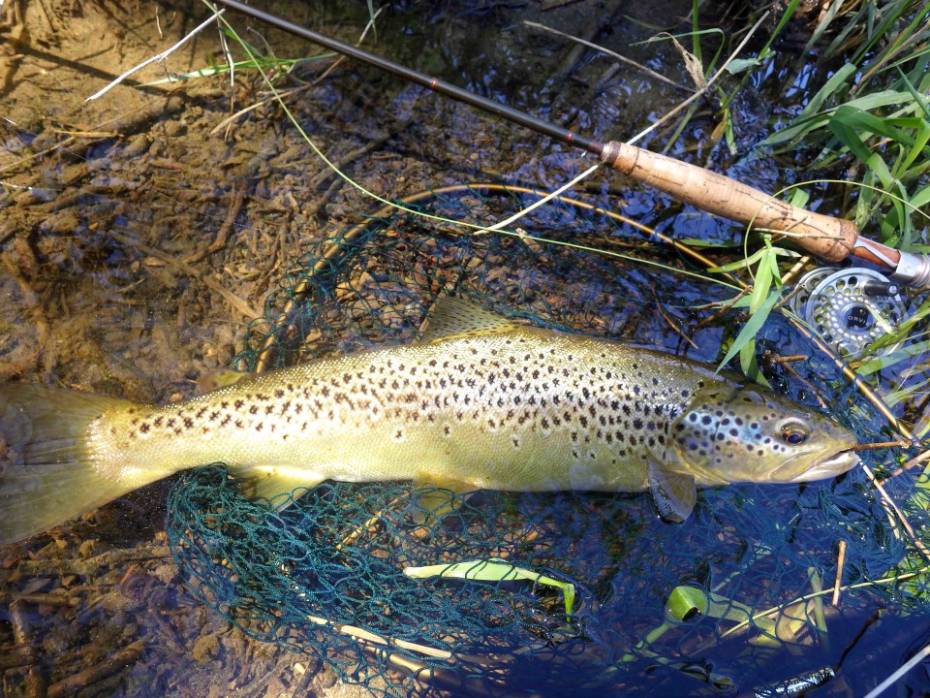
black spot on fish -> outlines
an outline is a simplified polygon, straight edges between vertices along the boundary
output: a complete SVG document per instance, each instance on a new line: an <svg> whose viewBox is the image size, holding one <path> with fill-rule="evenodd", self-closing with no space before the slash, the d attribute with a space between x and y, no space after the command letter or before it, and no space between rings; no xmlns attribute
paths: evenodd
<svg viewBox="0 0 930 698"><path fill-rule="evenodd" d="M189 417L185 417L183 421L185 428L191 429L189 428L191 428L193 424L193 420Z"/></svg>

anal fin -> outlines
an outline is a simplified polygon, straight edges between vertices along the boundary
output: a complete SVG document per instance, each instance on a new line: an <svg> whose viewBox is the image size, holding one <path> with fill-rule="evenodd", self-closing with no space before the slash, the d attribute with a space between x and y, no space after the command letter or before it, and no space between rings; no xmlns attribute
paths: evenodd
<svg viewBox="0 0 930 698"><path fill-rule="evenodd" d="M462 499L461 495L476 490L473 485L461 481L439 478L427 474L415 479L414 484L417 489L414 492L415 505L414 516L415 522L421 525L430 521L440 520L447 514L456 510L461 503Z"/></svg>
<svg viewBox="0 0 930 698"><path fill-rule="evenodd" d="M304 469L293 469L285 467L271 466L255 466L240 474L244 481L242 488L244 494L251 498L264 498L273 504L277 510L282 510L291 504L295 499L289 496L297 489L311 489L320 483L323 479Z"/></svg>

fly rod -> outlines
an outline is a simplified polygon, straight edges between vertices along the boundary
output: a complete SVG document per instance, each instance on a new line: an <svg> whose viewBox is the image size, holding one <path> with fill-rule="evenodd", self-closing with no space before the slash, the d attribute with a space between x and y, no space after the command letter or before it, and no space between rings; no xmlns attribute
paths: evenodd
<svg viewBox="0 0 930 698"><path fill-rule="evenodd" d="M235 0L216 0L220 4L346 56L376 67L434 91L593 154L617 171L667 193L677 199L711 213L750 225L756 229L779 234L806 251L826 261L835 263L850 257L865 261L891 272L892 278L908 285L921 288L930 286L930 256L901 251L864 237L852 221L805 210L777 199L762 191L710 170L629 144L613 141L602 143L479 95L437 78L429 76L354 46L347 44Z"/></svg>

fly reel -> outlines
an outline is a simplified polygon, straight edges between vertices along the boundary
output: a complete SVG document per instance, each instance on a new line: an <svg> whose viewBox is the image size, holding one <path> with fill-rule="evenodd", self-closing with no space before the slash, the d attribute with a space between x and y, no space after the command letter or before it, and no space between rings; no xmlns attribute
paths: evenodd
<svg viewBox="0 0 930 698"><path fill-rule="evenodd" d="M798 282L790 304L791 309L802 318L829 344L844 358L853 358L861 354L870 344L898 327L906 315L905 303L898 284L875 270L854 267L839 269L831 267L822 267L807 273ZM880 355L890 353L899 347L899 343L881 348Z"/></svg>

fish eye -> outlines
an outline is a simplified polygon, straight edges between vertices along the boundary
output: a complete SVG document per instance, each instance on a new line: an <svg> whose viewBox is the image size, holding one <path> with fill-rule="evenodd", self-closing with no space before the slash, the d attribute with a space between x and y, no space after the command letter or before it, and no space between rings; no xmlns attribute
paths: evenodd
<svg viewBox="0 0 930 698"><path fill-rule="evenodd" d="M809 435L806 429L801 425L797 423L790 423L783 426L781 432L781 437L783 441L791 445L798 445L803 443L807 440Z"/></svg>

